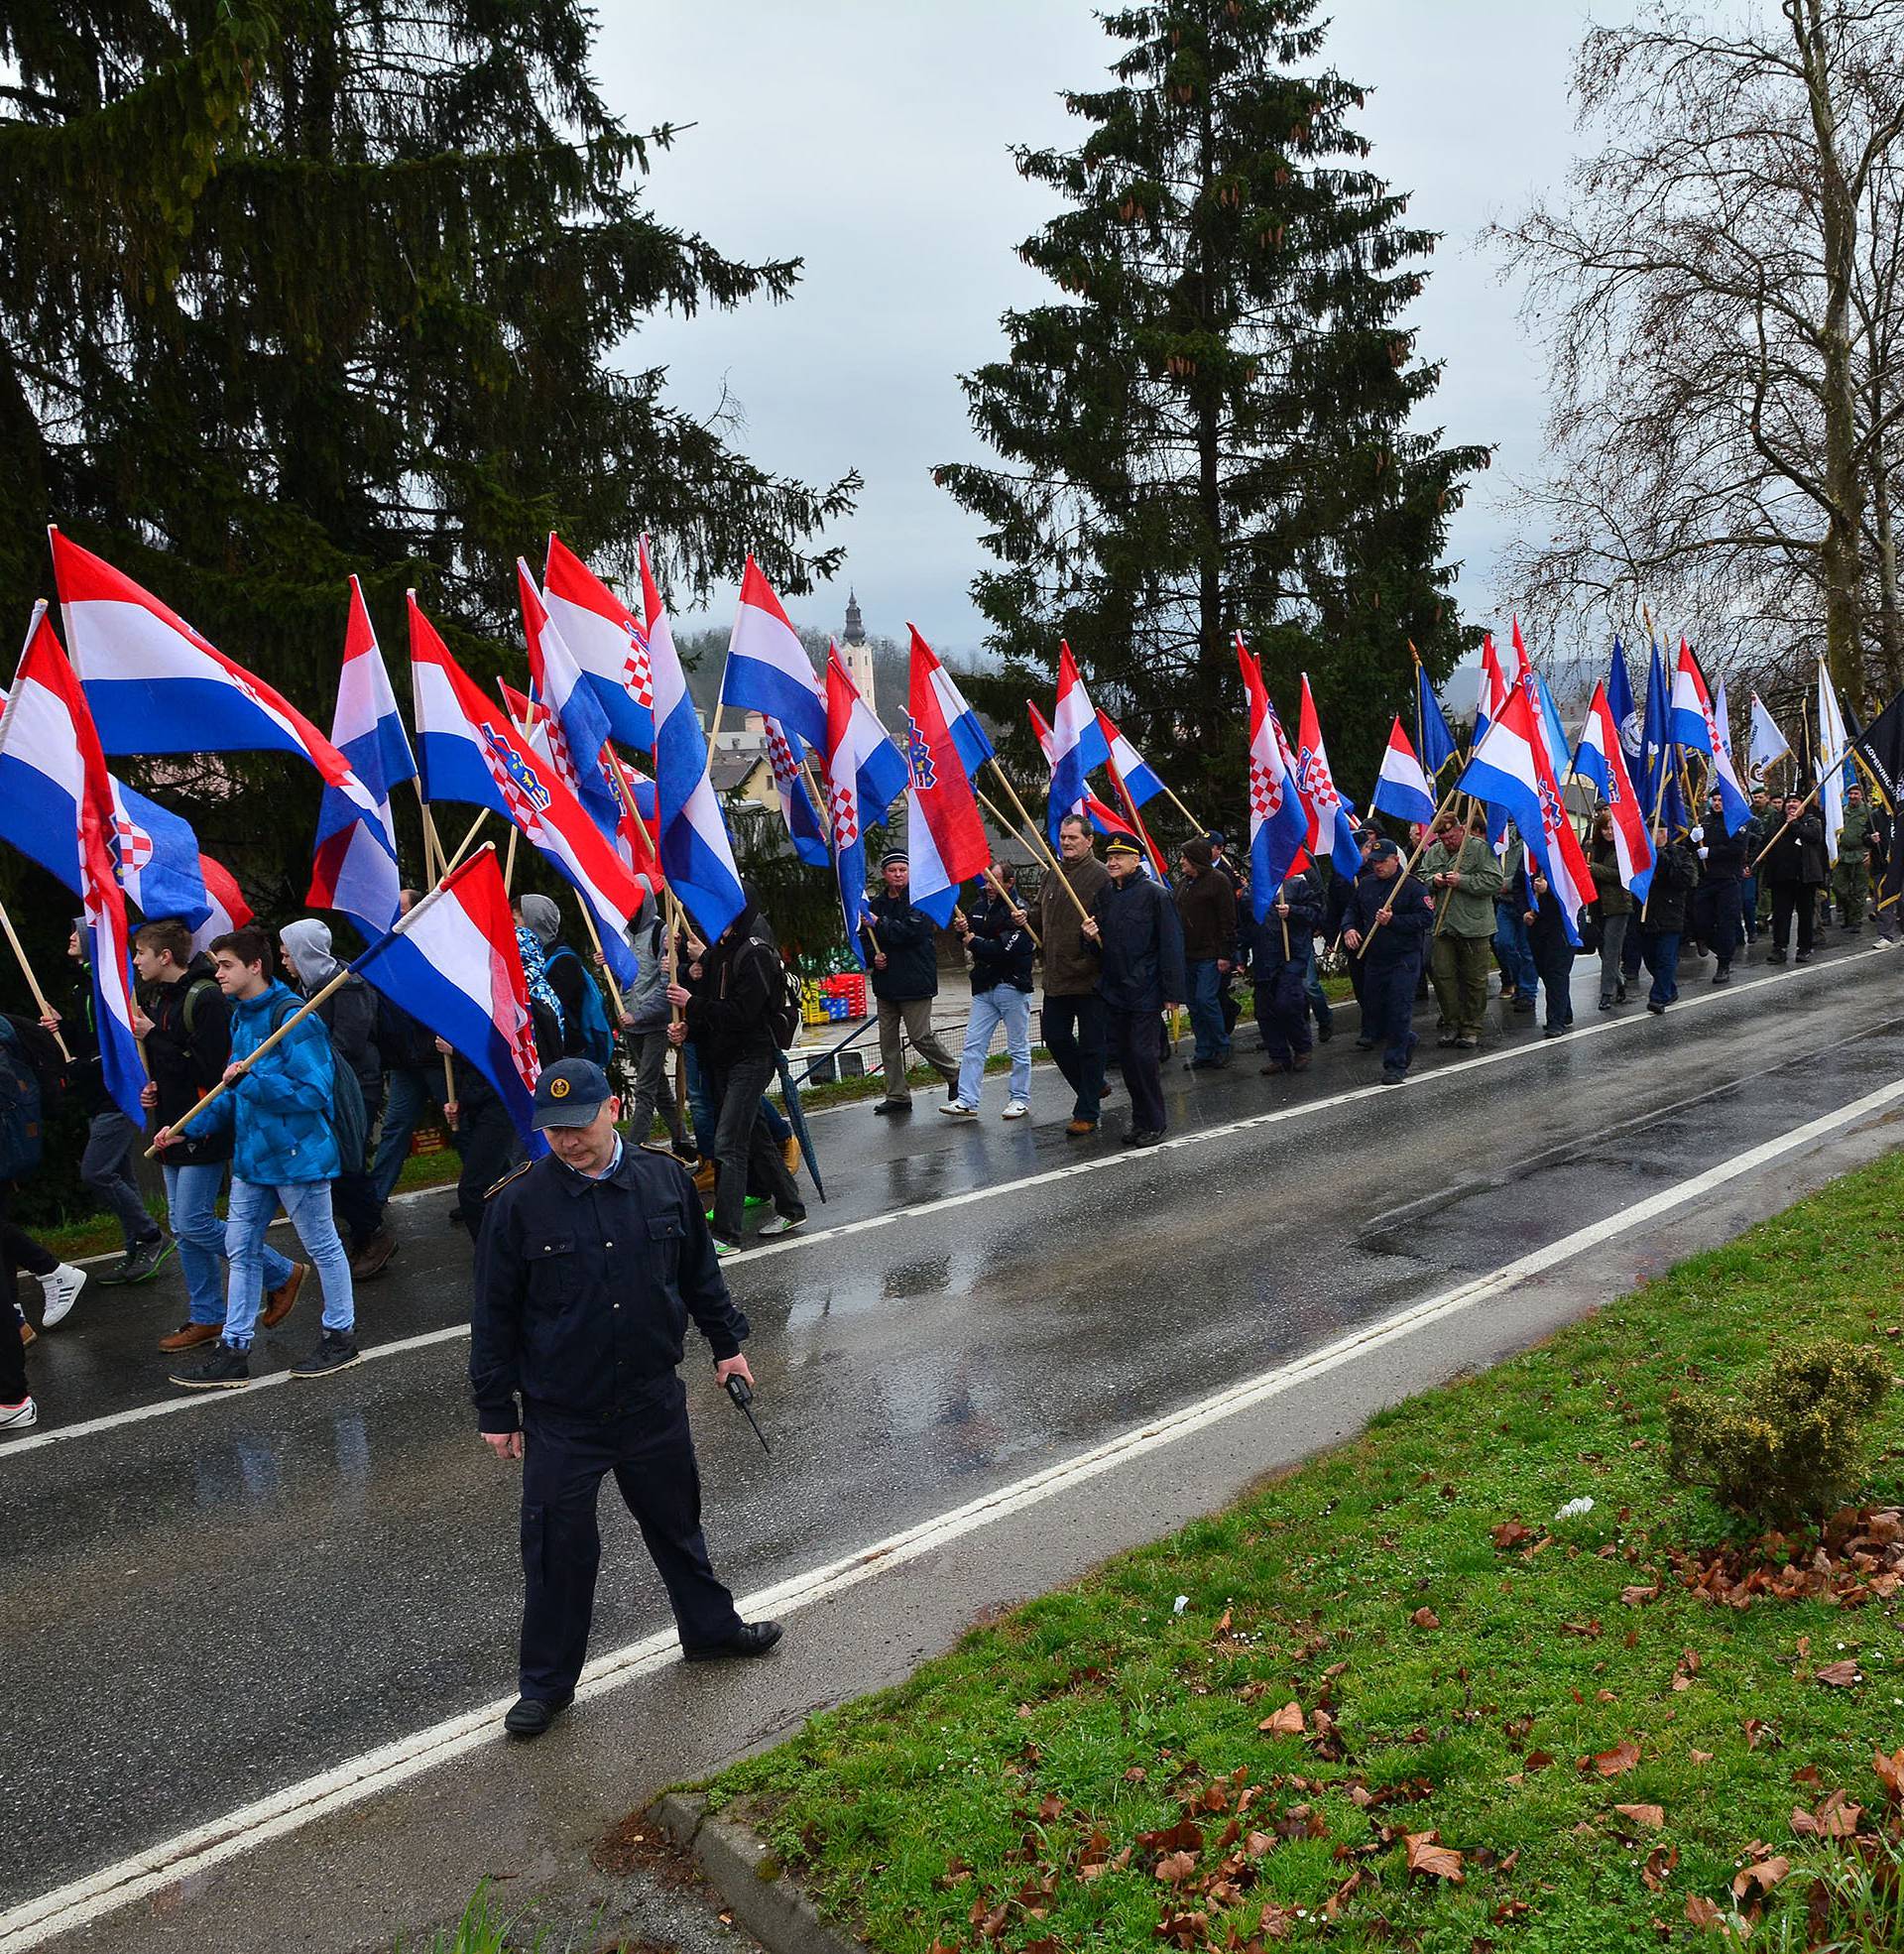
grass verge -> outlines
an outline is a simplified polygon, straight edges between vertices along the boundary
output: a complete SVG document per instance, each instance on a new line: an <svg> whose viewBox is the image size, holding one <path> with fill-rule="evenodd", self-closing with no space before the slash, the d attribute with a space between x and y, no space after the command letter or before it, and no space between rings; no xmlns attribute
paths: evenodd
<svg viewBox="0 0 1904 1954"><path fill-rule="evenodd" d="M1847 1177L1488 1374L1405 1402L1362 1435L1224 1512L976 1632L900 1688L812 1719L792 1741L716 1778L716 1800L742 1799L820 1904L884 1950L1250 1949L1284 1941L1351 1950L1611 1950L1719 1933L1762 1908L1755 1945L1810 1947L1818 1916L1809 1873L1844 1870L1887 1798L1873 1760L1904 1742L1904 1652L1892 1552L1840 1527L1816 1575L1812 1542L1755 1543L1745 1524L1664 1477L1664 1404L1677 1388L1743 1375L1781 1338L1826 1332L1884 1345L1898 1336L1903 1155ZM1865 1494L1879 1508L1904 1500L1904 1393L1882 1414Z"/></svg>

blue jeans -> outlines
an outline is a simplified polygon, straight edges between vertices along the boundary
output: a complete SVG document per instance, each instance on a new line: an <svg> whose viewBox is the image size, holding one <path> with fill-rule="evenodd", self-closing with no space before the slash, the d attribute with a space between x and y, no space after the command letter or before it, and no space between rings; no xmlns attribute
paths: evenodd
<svg viewBox="0 0 1904 1954"><path fill-rule="evenodd" d="M1533 1000L1538 982L1538 975L1524 918L1517 906L1495 903L1496 926L1493 943L1502 968L1504 981L1513 987L1518 997Z"/></svg>
<svg viewBox="0 0 1904 1954"><path fill-rule="evenodd" d="M233 1175L225 1235L230 1279L223 1340L234 1349L249 1349L263 1301L265 1233L281 1202L317 1275L323 1290L322 1327L347 1333L354 1328L354 1305L348 1259L332 1219L330 1182L318 1181L270 1186L252 1183Z"/></svg>
<svg viewBox="0 0 1904 1954"><path fill-rule="evenodd" d="M225 1161L162 1166L170 1220L188 1293L188 1320L195 1325L220 1325L226 1314L222 1270L226 1246L226 1226L216 1215L216 1201L226 1173ZM291 1277L295 1265L266 1242L260 1248L262 1289L275 1289Z"/></svg>
<svg viewBox="0 0 1904 1954"><path fill-rule="evenodd" d="M1676 970L1682 934L1680 930L1644 933L1643 954L1646 968L1653 978L1648 1002L1665 1006L1677 1000L1679 993L1676 978Z"/></svg>
<svg viewBox="0 0 1904 1954"><path fill-rule="evenodd" d="M426 1106L442 1107L446 1095L442 1068L393 1067L386 1075L386 1092L382 1123L370 1172L370 1180L379 1209L390 1197L399 1179L414 1133ZM452 1144L457 1143L458 1133L451 1131Z"/></svg>
<svg viewBox="0 0 1904 1954"><path fill-rule="evenodd" d="M1223 980L1215 959L1194 959L1187 963L1190 994L1188 1002L1190 1020L1194 1038L1194 1058L1207 1061L1225 1056L1230 1050L1231 1040L1225 1027L1220 998Z"/></svg>
<svg viewBox="0 0 1904 1954"><path fill-rule="evenodd" d="M1749 875L1741 878L1739 886L1742 928L1746 942L1755 942L1758 931L1757 910L1758 906L1758 877Z"/></svg>
<svg viewBox="0 0 1904 1954"><path fill-rule="evenodd" d="M1003 981L988 990L974 992L961 1060L957 1091L958 1102L974 1108L980 1104L985 1066L996 1027L1003 1025L1012 1061L1008 1099L1028 1104L1032 1087L1029 1027L1030 995Z"/></svg>

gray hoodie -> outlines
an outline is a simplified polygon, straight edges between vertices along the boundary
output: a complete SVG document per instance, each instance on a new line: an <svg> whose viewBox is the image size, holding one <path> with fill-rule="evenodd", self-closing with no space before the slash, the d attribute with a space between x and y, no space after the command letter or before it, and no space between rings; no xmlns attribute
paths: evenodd
<svg viewBox="0 0 1904 1954"><path fill-rule="evenodd" d="M665 994L668 980L666 931L655 900L651 893L627 924L626 936L638 964L637 977L621 994L622 1008L633 1022L631 1030L648 1033L665 1027L672 1013Z"/></svg>

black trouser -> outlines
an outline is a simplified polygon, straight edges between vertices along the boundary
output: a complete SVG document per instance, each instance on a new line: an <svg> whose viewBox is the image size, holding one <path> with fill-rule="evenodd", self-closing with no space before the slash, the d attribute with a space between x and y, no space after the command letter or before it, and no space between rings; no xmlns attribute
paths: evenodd
<svg viewBox="0 0 1904 1954"><path fill-rule="evenodd" d="M1047 993L1040 1013L1041 1039L1076 1096L1072 1118L1096 1121L1100 1113L1107 1053L1107 1013L1098 994L1054 995Z"/></svg>
<svg viewBox="0 0 1904 1954"><path fill-rule="evenodd" d="M1771 937L1773 949L1783 952L1789 947L1795 915L1799 954L1809 954L1813 948L1817 888L1787 881L1771 884L1772 902Z"/></svg>
<svg viewBox="0 0 1904 1954"><path fill-rule="evenodd" d="M59 1265L58 1260L7 1219L14 1191L11 1182L0 1182L0 1279L5 1307L0 1310L0 1404L15 1405L29 1396L20 1330L21 1317L17 1302L18 1276L22 1267L35 1276L51 1274Z"/></svg>
<svg viewBox="0 0 1904 1954"><path fill-rule="evenodd" d="M1163 1131L1167 1123L1161 1088L1162 1022L1155 1009L1136 1012L1113 1011L1109 1013L1118 1061L1130 1102L1130 1131Z"/></svg>
<svg viewBox="0 0 1904 1954"><path fill-rule="evenodd" d="M472 1101L465 1084L463 1097L459 1102L458 1139L462 1165L457 1188L458 1214L473 1241L479 1235L483 1217L485 1196L509 1171L520 1154L519 1136L501 1099L485 1087Z"/></svg>
<svg viewBox="0 0 1904 1954"><path fill-rule="evenodd" d="M554 1702L572 1692L585 1659L600 1556L597 1505L601 1481L611 1472L663 1582L684 1649L710 1648L731 1638L742 1625L730 1592L712 1573L701 1525L699 1480L680 1380L671 1373L651 1382L622 1416L607 1420L574 1417L535 1404L526 1405L521 1544L525 1575L525 1602L520 1658L520 1689L526 1697Z"/></svg>
<svg viewBox="0 0 1904 1954"><path fill-rule="evenodd" d="M1530 937L1532 953L1544 1001L1544 1027L1550 1030L1564 1029L1572 1025L1571 984L1576 952L1562 929L1551 935L1544 931Z"/></svg>
<svg viewBox="0 0 1904 1954"><path fill-rule="evenodd" d="M1306 992L1307 963L1292 957L1265 965L1258 960L1255 976L1255 1017L1262 1036L1264 1050L1271 1059L1286 1062L1312 1050Z"/></svg>
<svg viewBox="0 0 1904 1954"><path fill-rule="evenodd" d="M1729 967L1740 937L1741 919L1740 885L1736 880L1725 879L1700 885L1693 893L1693 918L1695 939L1713 951L1721 968Z"/></svg>
<svg viewBox="0 0 1904 1954"><path fill-rule="evenodd" d="M712 1226L717 1238L738 1244L743 1232L744 1204L751 1179L786 1219L804 1215L803 1202L777 1145L759 1116L762 1095L776 1077L777 1067L774 1056L743 1056L720 1068L705 1062L707 1082L718 1108L713 1148L716 1175Z"/></svg>

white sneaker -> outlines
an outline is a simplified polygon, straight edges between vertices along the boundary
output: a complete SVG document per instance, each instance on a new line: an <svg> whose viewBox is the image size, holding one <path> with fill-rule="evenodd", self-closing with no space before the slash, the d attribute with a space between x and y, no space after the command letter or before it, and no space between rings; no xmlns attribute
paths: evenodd
<svg viewBox="0 0 1904 1954"><path fill-rule="evenodd" d="M45 1298L42 1327L48 1329L56 1328L67 1316L88 1280L88 1272L62 1263L55 1271L39 1278Z"/></svg>
<svg viewBox="0 0 1904 1954"><path fill-rule="evenodd" d="M1004 1112L1003 1117L1008 1120L1015 1120L1025 1117L1030 1109L1026 1102L1013 1100L1009 1103Z"/></svg>
<svg viewBox="0 0 1904 1954"><path fill-rule="evenodd" d="M33 1398L29 1396L16 1405L0 1404L0 1430L13 1429L24 1429L37 1423L37 1406Z"/></svg>
<svg viewBox="0 0 1904 1954"><path fill-rule="evenodd" d="M807 1218L804 1214L794 1217L787 1217L776 1214L764 1223L758 1232L758 1238L773 1238L790 1234L805 1226Z"/></svg>
<svg viewBox="0 0 1904 1954"><path fill-rule="evenodd" d="M940 1103L938 1109L943 1115L954 1118L965 1119L976 1117L978 1109L958 1100L951 1100Z"/></svg>

